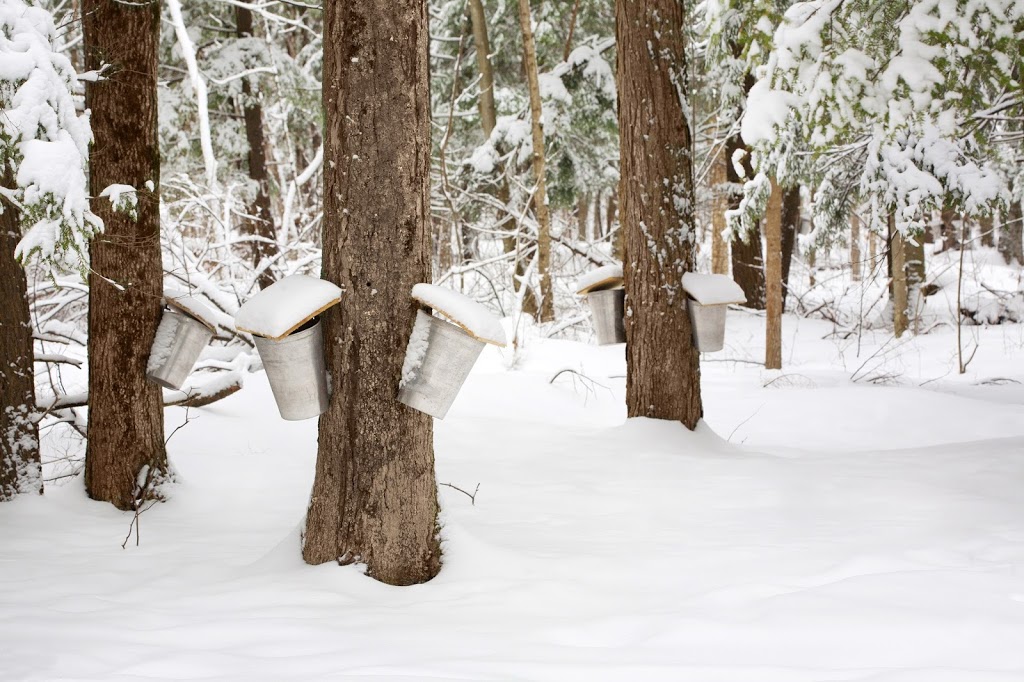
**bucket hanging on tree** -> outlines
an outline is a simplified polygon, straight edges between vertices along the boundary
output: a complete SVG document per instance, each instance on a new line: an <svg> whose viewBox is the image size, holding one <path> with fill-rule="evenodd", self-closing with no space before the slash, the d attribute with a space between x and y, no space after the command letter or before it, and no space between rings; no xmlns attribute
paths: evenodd
<svg viewBox="0 0 1024 682"><path fill-rule="evenodd" d="M421 304L450 319L452 323L425 310L418 310L408 345L399 386L398 401L441 420L445 417L485 345L489 343L500 346L506 346L504 331L497 317L481 304L457 292L430 284L417 284L412 291L412 297Z"/></svg>
<svg viewBox="0 0 1024 682"><path fill-rule="evenodd" d="M577 295L586 296L592 313L592 322L597 338L598 345L608 345L626 342L624 322L625 292L623 288L623 273L621 265L613 264L598 268L580 278L577 284Z"/></svg>
<svg viewBox="0 0 1024 682"><path fill-rule="evenodd" d="M240 308L234 317L237 330L251 333L267 374L281 417L286 420L302 420L316 417L325 412L329 404L329 391L324 356L324 341L320 314L340 302L342 290L331 282L304 275L293 275L279 281L255 295Z"/></svg>
<svg viewBox="0 0 1024 682"><path fill-rule="evenodd" d="M691 272L684 274L682 284L688 297L687 304L691 327L693 345L701 352L719 352L724 346L726 311L729 304L745 304L746 300L742 288L727 275L719 274L700 274Z"/></svg>
<svg viewBox="0 0 1024 682"><path fill-rule="evenodd" d="M179 390L185 382L201 353L215 334L215 316L205 304L181 292L166 292L165 305L149 356L146 375L148 379L168 389Z"/></svg>

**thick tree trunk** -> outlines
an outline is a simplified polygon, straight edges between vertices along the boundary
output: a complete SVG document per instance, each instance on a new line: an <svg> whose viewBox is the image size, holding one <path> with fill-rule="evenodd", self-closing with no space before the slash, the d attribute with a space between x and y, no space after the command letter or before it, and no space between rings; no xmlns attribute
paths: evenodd
<svg viewBox="0 0 1024 682"><path fill-rule="evenodd" d="M532 139L533 151L532 157L536 186L533 202L538 224L537 247L537 267L540 302L539 320L545 322L554 321L554 303L553 286L551 278L551 257L550 214L546 189L546 182L544 136L542 125L542 104L539 86L538 67L533 32L529 0L519 0L519 16L524 45L524 68L526 72L530 98Z"/></svg>
<svg viewBox="0 0 1024 682"><path fill-rule="evenodd" d="M851 278L853 282L859 282L862 277L861 248L860 242L861 236L861 221L859 217L855 212L851 212L850 217L850 250Z"/></svg>
<svg viewBox="0 0 1024 682"><path fill-rule="evenodd" d="M733 278L740 286L744 292L747 306L756 309L765 309L765 278L761 239L761 232L759 224L742 238L734 237L731 243L731 258ZM738 209L742 196L741 186L744 181L737 172L733 161L735 153L740 150L747 151L746 146L737 133L727 140L726 149L728 182L733 189L730 204L731 209ZM745 153L742 163L748 181L752 176L749 153ZM753 79L748 73L746 90L749 91Z"/></svg>
<svg viewBox="0 0 1024 682"><path fill-rule="evenodd" d="M33 344L25 272L14 256L20 233L19 214L15 206L3 200L0 193L0 273L0 501L8 500L20 493L30 492L41 493L42 488L34 387ZM0 184L7 189L15 187L11 171L0 169Z"/></svg>
<svg viewBox="0 0 1024 682"><path fill-rule="evenodd" d="M782 369L782 335L781 326L783 306L782 267L782 233L783 191L773 179L771 193L765 214L766 253L766 348L765 369Z"/></svg>
<svg viewBox="0 0 1024 682"><path fill-rule="evenodd" d="M264 263L264 268L258 275L257 283L262 290L274 283L274 277L268 263L279 253L271 205L270 182L265 153L262 109L258 94L253 92L248 79L244 78L242 82L242 100L247 141L249 146L248 161L249 176L257 186L257 193L247 211L253 218L248 221L245 232L254 238L251 247L251 259L254 269ZM237 5L235 9L238 38L253 37L253 18L251 10Z"/></svg>
<svg viewBox="0 0 1024 682"><path fill-rule="evenodd" d="M717 274L729 274L729 247L721 235L727 226L725 213L730 207L730 201L727 168L727 163L723 150L715 158L712 163L711 180L713 195L711 249L711 272Z"/></svg>
<svg viewBox="0 0 1024 682"><path fill-rule="evenodd" d="M801 227L801 198L799 185L784 189L782 200L782 252L781 271L783 292L782 297L782 309L784 312L788 297L791 266L795 249L796 239Z"/></svg>
<svg viewBox="0 0 1024 682"><path fill-rule="evenodd" d="M93 201L93 210L105 223L104 233L91 244L88 357L90 403L84 485L91 498L110 502L122 510L134 509L140 497L151 497L167 469L161 388L145 379L146 365L161 313L162 279L159 213L160 160L157 137L157 54L160 19L160 3L125 3L114 0L85 0L83 7L86 69L99 70L103 64L111 64L103 79L86 84L86 105L90 110L94 140L90 162L90 186L93 197L115 182L130 185L138 191L137 219L112 209L109 201L102 197Z"/></svg>
<svg viewBox="0 0 1024 682"><path fill-rule="evenodd" d="M427 581L438 572L441 560L431 418L396 401L406 348L417 309L409 294L415 283L430 281L429 215L430 119L427 1L415 0L397 5L387 0L328 0L324 5L325 202L323 276L344 288L342 302L326 314L327 364L333 387L330 407L320 420L316 475L305 526L302 556L311 565L333 561L365 564L372 578L402 586Z"/></svg>
<svg viewBox="0 0 1024 682"><path fill-rule="evenodd" d="M627 407L629 416L677 420L693 430L702 416L699 355L691 340L691 328L681 281L683 274L694 269L696 229L694 214L692 134L680 100L688 93L686 28L691 18L684 16L684 5L674 0L620 0L616 3L621 177L620 185L621 227L625 237L625 266L627 355Z"/></svg>
<svg viewBox="0 0 1024 682"><path fill-rule="evenodd" d="M891 273L894 334L898 339L908 329L907 307L908 303L908 292L906 268L906 260L905 241L901 233L895 229L894 215L889 215L889 227L891 262Z"/></svg>

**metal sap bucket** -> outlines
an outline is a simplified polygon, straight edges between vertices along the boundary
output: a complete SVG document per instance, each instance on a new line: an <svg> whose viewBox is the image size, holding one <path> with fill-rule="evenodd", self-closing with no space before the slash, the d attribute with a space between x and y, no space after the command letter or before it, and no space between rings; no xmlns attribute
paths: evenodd
<svg viewBox="0 0 1024 682"><path fill-rule="evenodd" d="M455 325L433 316L422 310L417 310L416 329L427 325L427 347L413 378L400 387L398 400L408 406L442 420L454 401L486 343L474 338Z"/></svg>
<svg viewBox="0 0 1024 682"><path fill-rule="evenodd" d="M329 396L324 356L324 347L322 325L319 318L315 318L291 334L279 340L274 340L254 335L254 341L267 374L281 417L286 420L297 421L316 417L326 411L329 403Z"/></svg>
<svg viewBox="0 0 1024 682"><path fill-rule="evenodd" d="M213 336L213 332L204 324L186 314L167 308L163 312L151 350L147 366L147 378L164 387L174 390L179 390L186 380L201 353Z"/></svg>
<svg viewBox="0 0 1024 682"><path fill-rule="evenodd" d="M598 345L604 345L624 343L626 339L624 324L624 309L625 289L619 289L594 291L587 294L589 304L591 308L593 324L597 337Z"/></svg>
<svg viewBox="0 0 1024 682"><path fill-rule="evenodd" d="M703 305L692 299L688 299L687 304L691 327L693 343L700 352L713 352L722 350L724 346L726 311L729 304Z"/></svg>

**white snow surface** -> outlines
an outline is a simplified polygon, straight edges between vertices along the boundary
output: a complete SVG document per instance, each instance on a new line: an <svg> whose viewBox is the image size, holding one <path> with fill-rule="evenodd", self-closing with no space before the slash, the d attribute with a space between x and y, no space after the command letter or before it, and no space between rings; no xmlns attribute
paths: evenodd
<svg viewBox="0 0 1024 682"><path fill-rule="evenodd" d="M179 323L183 319L173 314L169 314L165 311L162 315L160 322L155 333L154 340L150 352L147 365L147 373L154 373L164 366L170 357Z"/></svg>
<svg viewBox="0 0 1024 682"><path fill-rule="evenodd" d="M682 284L687 294L702 305L713 305L739 303L741 304L746 302L745 296L741 287L729 275L686 272L683 277Z"/></svg>
<svg viewBox="0 0 1024 682"><path fill-rule="evenodd" d="M219 315L205 303L197 298L179 290L165 290L164 295L165 300L172 306L188 314L215 332L219 323L223 322L223 316Z"/></svg>
<svg viewBox="0 0 1024 682"><path fill-rule="evenodd" d="M415 379L426 355L429 345L430 320L432 316L422 310L418 310L405 354L399 388L404 387Z"/></svg>
<svg viewBox="0 0 1024 682"><path fill-rule="evenodd" d="M485 306L463 294L438 285L421 283L414 286L411 293L413 298L455 322L473 336L488 343L502 346L506 346L506 335L499 318Z"/></svg>
<svg viewBox="0 0 1024 682"><path fill-rule="evenodd" d="M285 336L310 318L339 302L342 294L341 288L331 282L307 275L296 274L283 278L255 295L239 308L234 319L236 329L268 338L275 339Z"/></svg>
<svg viewBox="0 0 1024 682"><path fill-rule="evenodd" d="M86 497L79 477L0 505L0 676L5 680L190 680L248 682L295 680L531 680L749 682L1015 682L1024 678L1024 395L1024 325L968 328L980 348L965 376L950 371L956 331L947 326L893 345L890 332L865 330L860 340L836 337L832 323L786 316L783 321L785 370L770 372L748 363L704 362L702 376L706 423L694 434L668 421L626 420L624 348L530 338L510 371L511 349L486 348L445 421L434 422L437 479L472 492L480 484L475 504L455 489L440 486L444 567L428 584L395 589L375 582L354 566L305 566L299 554L299 529L308 501L316 457L317 423L280 421L264 374L249 374L245 389L209 407L189 410L190 422L167 443L179 483L165 488L170 500L141 514L140 541L120 549L133 516ZM764 357L764 318L742 312L730 316L724 360ZM184 408L166 409L167 434L186 421ZM607 387L589 390L569 373L550 379L568 367ZM890 386L850 378L867 373L898 378ZM51 429L44 432L44 453L58 457Z"/></svg>
<svg viewBox="0 0 1024 682"><path fill-rule="evenodd" d="M595 286L607 280L612 280L617 279L621 281L623 277L623 270L621 264L611 264L599 267L581 276L578 280L575 288L577 293L581 294L585 293Z"/></svg>

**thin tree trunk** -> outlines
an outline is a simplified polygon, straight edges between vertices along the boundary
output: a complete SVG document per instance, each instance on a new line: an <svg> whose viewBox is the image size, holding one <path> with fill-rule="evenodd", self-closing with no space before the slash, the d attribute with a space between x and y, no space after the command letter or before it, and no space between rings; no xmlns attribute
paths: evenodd
<svg viewBox="0 0 1024 682"><path fill-rule="evenodd" d="M796 239L801 227L801 198L799 185L784 189L782 200L782 256L781 267L783 292L782 297L782 310L785 311L786 304L788 297L791 266L795 249Z"/></svg>
<svg viewBox="0 0 1024 682"><path fill-rule="evenodd" d="M875 262L877 258L877 239L874 231L868 229L867 234L868 246L869 252L868 259L872 269L875 267Z"/></svg>
<svg viewBox="0 0 1024 682"><path fill-rule="evenodd" d="M441 559L431 417L398 403L396 395L416 309L409 292L416 282L431 282L429 228L430 117L427 1L417 0L396 5L388 0L328 0L324 5L325 202L323 276L345 289L342 301L325 315L326 360L333 387L331 404L320 420L316 474L305 526L303 556L307 563L363 563L372 577L389 584L404 585L427 581L439 571Z"/></svg>
<svg viewBox="0 0 1024 682"><path fill-rule="evenodd" d="M580 0L575 0L571 13L569 27L563 53L562 61L564 62L568 61L572 48L572 43L576 27L580 4Z"/></svg>
<svg viewBox="0 0 1024 682"><path fill-rule="evenodd" d="M13 256L20 235L19 212L15 206L4 200L0 193L0 279L0 501L8 500L20 493L42 493L43 487L41 474L34 386L33 342L25 272ZM11 171L0 169L0 185L10 190L15 186Z"/></svg>
<svg viewBox="0 0 1024 682"><path fill-rule="evenodd" d="M990 214L986 216L981 216L978 220L980 242L982 246L991 248L996 246L994 230L993 218Z"/></svg>
<svg viewBox="0 0 1024 682"><path fill-rule="evenodd" d="M765 365L766 369L782 369L782 337L781 328L783 299L781 262L782 258L782 218L783 204L782 199L783 191L773 179L771 192L765 216L766 252L766 352Z"/></svg>
<svg viewBox="0 0 1024 682"><path fill-rule="evenodd" d="M890 250L891 254L893 315L894 333L897 338L901 337L908 327L907 309L908 299L905 241L901 233L895 229L895 217L890 213L889 220Z"/></svg>
<svg viewBox="0 0 1024 682"><path fill-rule="evenodd" d="M921 293L926 279L925 256L923 237L923 233L915 236L914 240L903 239L904 245L905 268L907 284L907 308L908 316L915 321L915 333L917 333L917 323L922 302Z"/></svg>
<svg viewBox="0 0 1024 682"><path fill-rule="evenodd" d="M942 209L941 214L941 227L942 243L941 250L945 251L960 248L958 229L956 223L958 216L952 208L947 206Z"/></svg>
<svg viewBox="0 0 1024 682"><path fill-rule="evenodd" d="M711 180L713 195L711 249L711 272L717 274L729 274L729 248L722 235L727 226L725 214L730 206L727 164L723 149L716 157L712 163Z"/></svg>
<svg viewBox="0 0 1024 682"><path fill-rule="evenodd" d="M851 280L858 283L862 277L861 272L862 268L861 259L861 246L860 242L861 234L861 221L856 212L851 212L850 217L850 246Z"/></svg>
<svg viewBox="0 0 1024 682"><path fill-rule="evenodd" d="M540 307L539 318L540 322L549 322L554 320L554 299L551 275L551 256L550 215L546 188L544 135L542 125L542 105L539 86L538 66L532 26L532 21L529 0L519 0L519 15L524 45L524 61L530 97L533 152L532 156L536 187L533 200L538 224L537 247L537 267L540 297Z"/></svg>
<svg viewBox="0 0 1024 682"><path fill-rule="evenodd" d="M684 13L684 4L673 0L618 0L616 8L621 176L621 224L630 267L625 268L627 355L627 408L629 416L677 420L693 430L702 416L699 355L691 340L691 328L681 281L683 274L694 269L695 253L694 185L691 130L681 101L688 92L687 42L685 32L690 20Z"/></svg>
<svg viewBox="0 0 1024 682"><path fill-rule="evenodd" d="M494 81L485 11L481 0L469 0L469 10L472 27L475 48L477 65L480 76L480 93L478 103L482 126L485 138L489 138L496 124L496 106L494 96Z"/></svg>
<svg viewBox="0 0 1024 682"><path fill-rule="evenodd" d="M1024 265L1024 236L1022 232L1023 223L1021 202L1015 198L1010 204L1009 209L1000 230L998 245L998 249L1007 264L1015 263Z"/></svg>
<svg viewBox="0 0 1024 682"><path fill-rule="evenodd" d="M621 263L624 257L625 245L625 240L623 228L621 223L616 231L616 223L619 219L618 210L618 190L613 187L609 193L607 202L605 215L606 235L610 235L612 239L612 257Z"/></svg>
<svg viewBox="0 0 1024 682"><path fill-rule="evenodd" d="M89 387L90 403L85 471L85 487L91 498L107 501L124 510L134 509L141 498L156 497L159 483L167 471L161 387L146 380L146 365L161 313L162 279L159 212L160 164L157 134L157 61L160 19L160 3L125 3L114 0L85 0L83 7L86 69L99 70L103 64L111 64L104 79L86 84L86 97L94 138L90 163L90 186L93 197L113 183L135 186L138 194L137 219L113 210L108 200L94 199L92 209L104 222L104 232L92 242L88 327Z"/></svg>
<svg viewBox="0 0 1024 682"><path fill-rule="evenodd" d="M257 193L247 212L256 219L248 220L245 231L257 240L251 244L251 259L254 269L262 263L267 264L258 276L257 283L262 290L274 283L274 277L268 263L279 254L271 205L270 182L265 153L262 111L258 93L253 93L248 78L243 78L241 86L246 135L249 147L248 160L249 176L257 186ZM235 10L238 38L244 38L253 36L253 20L252 11L246 7L236 6Z"/></svg>
<svg viewBox="0 0 1024 682"><path fill-rule="evenodd" d="M588 240L589 236L589 217L590 197L589 193L581 193L578 198L577 207L577 218L578 238L582 240Z"/></svg>

